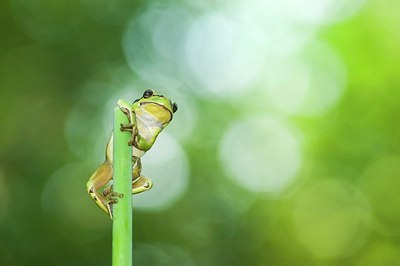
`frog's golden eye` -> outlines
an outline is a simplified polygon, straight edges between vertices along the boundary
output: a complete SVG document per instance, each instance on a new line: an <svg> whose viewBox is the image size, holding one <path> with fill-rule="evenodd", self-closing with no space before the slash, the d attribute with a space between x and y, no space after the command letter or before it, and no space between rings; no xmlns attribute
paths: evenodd
<svg viewBox="0 0 400 266"><path fill-rule="evenodd" d="M150 89L146 90L143 94L143 98L148 98L152 96L153 96L154 92L153 90Z"/></svg>
<svg viewBox="0 0 400 266"><path fill-rule="evenodd" d="M175 103L174 102L172 106L173 110L173 114L174 113L178 110L178 105Z"/></svg>

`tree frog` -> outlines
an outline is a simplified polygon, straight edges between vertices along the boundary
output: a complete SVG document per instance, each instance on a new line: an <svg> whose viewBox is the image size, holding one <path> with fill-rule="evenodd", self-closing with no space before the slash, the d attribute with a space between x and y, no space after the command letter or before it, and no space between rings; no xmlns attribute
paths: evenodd
<svg viewBox="0 0 400 266"><path fill-rule="evenodd" d="M127 115L129 124L121 124L120 130L131 132L131 140L126 144L132 146L132 194L136 194L148 190L152 188L152 181L141 174L141 157L151 148L160 132L169 124L178 108L177 104L162 95L157 94L154 90L149 89L144 92L142 97L134 101L132 104L123 100L119 100L117 104L122 111ZM113 191L113 135L112 133L106 147L105 156L105 160L92 175L88 181L86 186L89 194L100 208L108 214L112 220L113 215L112 210L112 205L115 204L122 195Z"/></svg>

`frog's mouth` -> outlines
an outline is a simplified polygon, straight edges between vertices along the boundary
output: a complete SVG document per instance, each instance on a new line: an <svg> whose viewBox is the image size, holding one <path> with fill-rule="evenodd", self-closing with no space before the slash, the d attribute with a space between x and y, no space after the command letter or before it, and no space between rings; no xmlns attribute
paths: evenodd
<svg viewBox="0 0 400 266"><path fill-rule="evenodd" d="M172 120L173 116L173 112L170 110L165 106L156 102L144 102L140 103L141 108L142 107L151 114L159 119L159 120L168 122ZM160 112L160 108L166 112Z"/></svg>

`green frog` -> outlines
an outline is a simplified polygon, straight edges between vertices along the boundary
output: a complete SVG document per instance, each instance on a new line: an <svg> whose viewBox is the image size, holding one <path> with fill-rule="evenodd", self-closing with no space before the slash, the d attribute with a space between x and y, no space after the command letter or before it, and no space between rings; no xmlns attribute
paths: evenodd
<svg viewBox="0 0 400 266"><path fill-rule="evenodd" d="M131 132L131 137L128 145L132 146L132 194L140 193L148 190L152 188L153 184L151 180L141 174L141 158L153 145L160 132L169 124L178 108L177 104L164 96L156 93L154 90L149 89L144 92L142 97L134 101L132 104L123 100L119 100L117 104L121 110L125 113L128 119L128 124L121 124L120 130ZM99 207L109 215L112 220L113 215L112 210L113 204L117 203L121 194L113 191L113 134L111 134L106 147L105 156L105 160L95 171L87 182L87 190L89 194Z"/></svg>

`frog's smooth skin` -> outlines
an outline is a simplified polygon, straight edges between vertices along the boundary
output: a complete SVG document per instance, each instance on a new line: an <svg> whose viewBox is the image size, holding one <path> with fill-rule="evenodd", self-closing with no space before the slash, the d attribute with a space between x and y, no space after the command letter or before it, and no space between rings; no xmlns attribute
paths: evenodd
<svg viewBox="0 0 400 266"><path fill-rule="evenodd" d="M132 194L136 194L148 190L152 188L152 181L148 178L141 175L141 162L140 158L151 148L160 132L168 125L177 109L177 104L172 102L167 98L162 95L158 95L155 91L149 89L144 92L143 96L139 99L135 100L132 104L123 100L118 101L119 108L128 116L129 124L121 124L121 131L128 131L132 133L131 140L126 144L132 146ZM113 133L107 144L105 153L106 157L104 163L100 165L87 182L87 190L89 194L100 208L108 214L112 220L112 206L121 195L112 190L113 176Z"/></svg>

